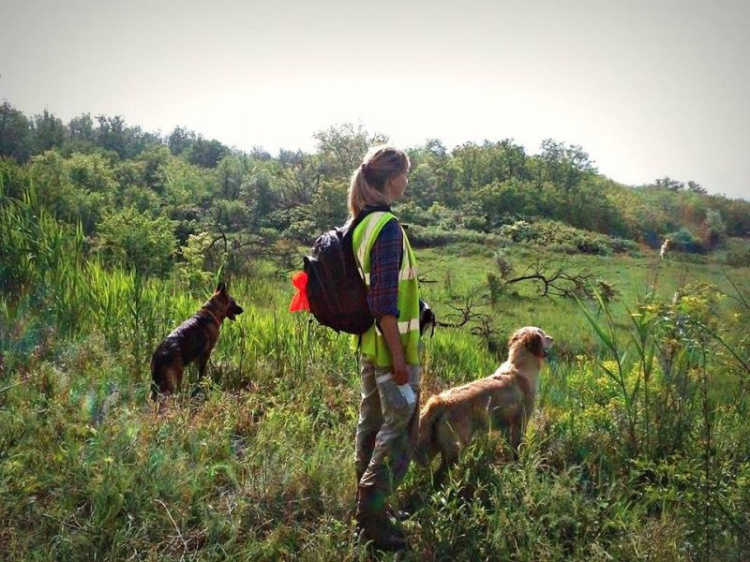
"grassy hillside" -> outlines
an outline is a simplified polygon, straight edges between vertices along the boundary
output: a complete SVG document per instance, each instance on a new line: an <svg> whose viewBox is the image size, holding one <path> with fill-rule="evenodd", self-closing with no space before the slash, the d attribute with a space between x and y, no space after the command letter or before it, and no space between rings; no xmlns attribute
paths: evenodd
<svg viewBox="0 0 750 562"><path fill-rule="evenodd" d="M148 399L148 362L155 345L173 327L200 306L212 289L211 281L190 291L184 281L148 279L65 253L45 264L29 263L37 281L19 294L0 296L0 546L7 560L361 560L368 554L352 541L354 496L353 441L358 402L357 365L348 340L285 311L291 294L288 267L271 261L254 263L252 274L231 279L231 291L246 312L224 327L209 370L214 381L205 401L190 401L187 387L160 416ZM406 560L743 560L750 544L750 427L748 416L750 293L747 270L678 261L653 255L571 256L523 245L462 244L419 251L424 293L442 321L456 324L467 305L476 316L462 328L440 328L426 343L423 395L490 373L504 357L507 337L517 326L537 324L556 338L556 348L542 375L540 406L518 462L509 462L501 438L492 435L467 451L447 487L435 490L427 473L412 469L397 499L415 513L404 525L413 547ZM617 291L612 302L538 297L531 282L504 283L497 266L499 250L517 276L537 262L605 280Z"/></svg>

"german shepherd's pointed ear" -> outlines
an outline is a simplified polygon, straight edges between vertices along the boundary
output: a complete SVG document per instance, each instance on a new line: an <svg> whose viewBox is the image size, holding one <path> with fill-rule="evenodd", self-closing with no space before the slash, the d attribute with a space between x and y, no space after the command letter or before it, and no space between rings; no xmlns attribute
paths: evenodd
<svg viewBox="0 0 750 562"><path fill-rule="evenodd" d="M218 285L215 291L217 293L227 294L227 289L225 281L221 281Z"/></svg>

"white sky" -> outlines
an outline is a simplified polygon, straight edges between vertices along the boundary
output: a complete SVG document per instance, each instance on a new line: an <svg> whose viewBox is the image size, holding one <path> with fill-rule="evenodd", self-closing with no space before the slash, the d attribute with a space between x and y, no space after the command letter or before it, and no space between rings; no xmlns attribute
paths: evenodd
<svg viewBox="0 0 750 562"><path fill-rule="evenodd" d="M0 0L0 97L30 116L47 109L65 121L82 113L121 115L129 125L169 134L178 125L244 150L260 145L275 155L280 148L314 150L313 132L349 121L389 136L393 143L407 148L437 137L450 149L459 143L511 138L535 155L544 137L582 146L605 176L626 184L639 185L667 175L682 182L697 181L711 192L750 199L750 0L469 0L447 3L441 0L296 0L211 0Z"/></svg>

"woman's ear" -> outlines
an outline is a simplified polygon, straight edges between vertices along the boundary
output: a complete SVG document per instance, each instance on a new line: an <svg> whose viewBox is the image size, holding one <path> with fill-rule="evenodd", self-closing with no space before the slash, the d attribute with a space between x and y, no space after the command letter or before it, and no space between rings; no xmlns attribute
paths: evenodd
<svg viewBox="0 0 750 562"><path fill-rule="evenodd" d="M393 183L392 178L388 177L385 181L383 185L383 193L389 205L394 199L393 192Z"/></svg>

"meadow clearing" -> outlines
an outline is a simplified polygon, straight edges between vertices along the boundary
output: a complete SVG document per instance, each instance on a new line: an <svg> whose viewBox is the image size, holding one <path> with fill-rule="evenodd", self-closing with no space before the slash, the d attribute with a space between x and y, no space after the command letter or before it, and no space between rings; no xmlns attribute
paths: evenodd
<svg viewBox="0 0 750 562"><path fill-rule="evenodd" d="M206 401L191 401L189 383L160 416L148 398L150 353L165 334L195 311L213 290L213 281L191 289L175 280L149 279L84 258L74 242L49 237L47 257L28 264L33 286L25 287L22 298L0 294L0 553L8 560L366 560L368 551L353 541L354 476L353 441L359 395L356 359L349 340L286 310L292 294L290 265L266 259L252 264L247 275L230 279L230 291L246 312L225 326L211 360ZM412 469L396 498L414 514L404 525L412 547L402 560L746 560L750 541L750 423L748 419L750 295L747 270L650 253L602 256L565 255L538 246L465 243L418 250L423 294L442 322L460 324L462 310L471 312L471 320L459 328L440 328L425 343L422 400L441 389L491 373L504 358L506 339L517 326L538 325L555 338L555 348L542 374L539 407L517 462L509 462L503 440L494 434L470 447L445 488L435 489L427 472ZM532 282L506 283L498 272L499 255L518 273L537 261L569 271L587 271L617 290L612 299L539 297Z"/></svg>

